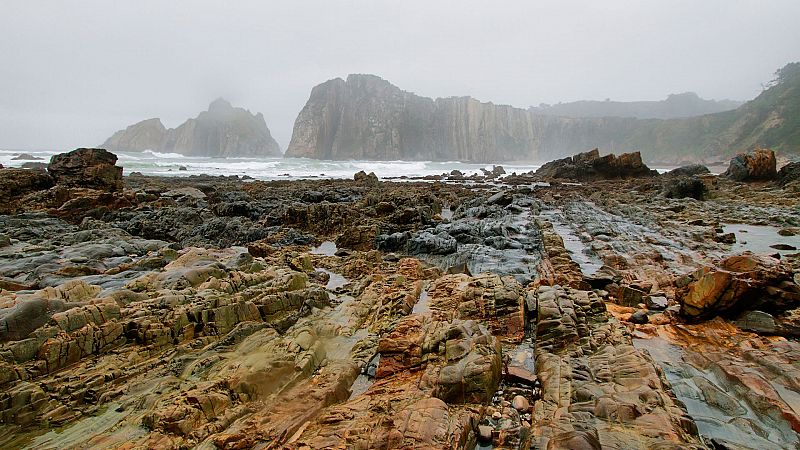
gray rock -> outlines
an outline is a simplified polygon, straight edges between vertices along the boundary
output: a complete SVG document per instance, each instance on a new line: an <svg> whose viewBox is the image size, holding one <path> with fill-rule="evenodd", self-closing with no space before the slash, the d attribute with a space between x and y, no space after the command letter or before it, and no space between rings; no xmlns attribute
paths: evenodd
<svg viewBox="0 0 800 450"><path fill-rule="evenodd" d="M458 244L455 238L443 232L436 235L429 232L422 232L408 240L408 248L410 253L415 254L423 254L446 255L456 252Z"/></svg>
<svg viewBox="0 0 800 450"><path fill-rule="evenodd" d="M665 310L668 306L668 301L666 297L660 296L649 296L645 298L645 303L648 309L653 310Z"/></svg>
<svg viewBox="0 0 800 450"><path fill-rule="evenodd" d="M775 321L773 316L765 312L755 310L753 311L747 311L741 314L734 322L735 325L744 330L765 334L774 334L777 329Z"/></svg>
<svg viewBox="0 0 800 450"><path fill-rule="evenodd" d="M698 200L704 200L707 194L708 189L701 179L694 177L674 177L665 182L664 187L664 197L677 199L686 198L692 198Z"/></svg>
<svg viewBox="0 0 800 450"><path fill-rule="evenodd" d="M513 200L513 197L510 192L505 191L501 191L491 196L486 200L487 204L496 204L504 206L511 204Z"/></svg>
<svg viewBox="0 0 800 450"><path fill-rule="evenodd" d="M673 176L690 177L698 175L708 174L710 173L709 169L705 166L700 164L692 164L688 165L679 167L667 172L666 176Z"/></svg>
<svg viewBox="0 0 800 450"><path fill-rule="evenodd" d="M630 316L629 320L631 323L638 324L644 324L648 323L649 319L647 313L644 311L640 310L635 312Z"/></svg>
<svg viewBox="0 0 800 450"><path fill-rule="evenodd" d="M619 304L624 306L635 307L641 303L643 303L646 293L641 290L628 286L621 286L619 290L618 299Z"/></svg>

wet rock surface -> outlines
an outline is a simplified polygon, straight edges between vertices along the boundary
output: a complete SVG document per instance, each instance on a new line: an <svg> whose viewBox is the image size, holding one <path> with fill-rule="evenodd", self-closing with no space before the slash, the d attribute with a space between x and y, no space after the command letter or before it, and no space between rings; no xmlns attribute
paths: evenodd
<svg viewBox="0 0 800 450"><path fill-rule="evenodd" d="M657 175L656 171L651 170L643 163L639 152L616 155L611 154L600 157L598 148L594 150L544 164L535 174L538 178L547 179L569 179L585 181L603 179L627 178L636 177L649 177Z"/></svg>
<svg viewBox="0 0 800 450"><path fill-rule="evenodd" d="M677 177L696 176L707 189L705 200L665 196L665 187L676 175L572 184L534 184L527 175L498 180L499 170L488 171L484 182L390 183L371 179L264 182L221 177L160 178L125 176L121 191L48 185L14 196L14 214L0 216L0 448L488 448L795 448L800 427L800 374L797 370L800 326L798 255L791 250L755 251L759 227L773 227L776 244L793 245L800 222L800 199L776 183L746 184L692 170ZM720 239L736 223L735 243Z"/></svg>
<svg viewBox="0 0 800 450"><path fill-rule="evenodd" d="M750 153L739 154L730 161L729 167L723 175L737 181L746 181L773 180L777 178L776 161L775 155L772 150L764 149L758 149Z"/></svg>

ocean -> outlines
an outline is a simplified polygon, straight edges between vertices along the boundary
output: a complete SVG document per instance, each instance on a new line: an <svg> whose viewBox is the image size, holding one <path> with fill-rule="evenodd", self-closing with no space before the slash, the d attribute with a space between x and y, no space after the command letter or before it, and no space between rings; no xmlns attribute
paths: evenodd
<svg viewBox="0 0 800 450"><path fill-rule="evenodd" d="M118 160L117 164L124 168L124 176L136 171L145 175L166 176L185 176L205 174L209 175L246 176L262 180L325 178L351 178L357 171L374 172L380 179L387 179L403 177L419 177L449 173L453 170L459 170L467 176L478 173L482 173L480 169L492 170L493 164L474 164L455 161L369 161L359 160L337 161L327 161L302 158L226 158L190 157L174 153L162 153L146 150L142 152L117 152ZM26 162L11 159L23 152L43 159L40 162L47 163L52 155L63 151L0 150L0 163L5 167L19 167ZM501 164L507 173L523 173L538 169L539 165ZM182 166L187 170L180 170Z"/></svg>

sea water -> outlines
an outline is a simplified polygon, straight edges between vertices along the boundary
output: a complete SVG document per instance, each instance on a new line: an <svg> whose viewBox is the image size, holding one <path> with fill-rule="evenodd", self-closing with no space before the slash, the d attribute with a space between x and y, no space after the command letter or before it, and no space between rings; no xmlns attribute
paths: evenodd
<svg viewBox="0 0 800 450"><path fill-rule="evenodd" d="M483 173L481 169L491 170L493 165L468 163L453 161L376 161L354 160L336 161L299 158L266 157L260 158L221 158L186 156L175 153L161 153L149 150L142 152L115 152L119 159L117 164L124 168L124 175L129 175L133 172L138 172L144 175L169 176L185 176L205 174L209 175L246 176L262 180L323 178L351 178L357 171L374 172L380 179L407 177L420 177L447 174L454 170L459 170L467 176ZM41 158L40 162L47 163L53 155L64 151L36 150L0 150L0 163L5 167L19 167L27 161L13 160L14 156L25 153ZM512 164L502 163L506 173L524 173L538 169L541 165L527 164Z"/></svg>

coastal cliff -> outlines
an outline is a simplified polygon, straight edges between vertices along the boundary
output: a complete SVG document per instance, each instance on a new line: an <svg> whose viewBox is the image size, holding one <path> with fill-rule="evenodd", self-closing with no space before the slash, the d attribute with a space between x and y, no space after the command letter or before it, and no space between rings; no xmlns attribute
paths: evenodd
<svg viewBox="0 0 800 450"><path fill-rule="evenodd" d="M469 97L458 97L430 99L405 91L374 75L349 75L346 80L336 78L314 87L307 103L296 119L292 137L285 156L335 160L352 159L395 160L456 160L476 162L529 161L540 162L563 157L593 148L615 153L640 151L645 161L674 164L692 162L717 162L727 160L731 155L764 145L789 155L800 155L800 141L794 125L800 117L796 100L800 93L800 64L792 63L777 72L777 77L773 84L756 98L733 110L693 117L668 119L639 119L632 117L563 117L502 105L481 102Z"/></svg>
<svg viewBox="0 0 800 450"><path fill-rule="evenodd" d="M209 105L208 111L201 112L196 118L190 119L174 129L167 129L158 118L145 120L117 132L101 146L112 151L143 151L148 149L161 152L173 152L191 156L234 157L281 156L280 147L271 134L261 113L253 114L243 108L236 108L223 99L217 99Z"/></svg>
<svg viewBox="0 0 800 450"><path fill-rule="evenodd" d="M313 87L309 100L297 118L286 156L326 159L425 160L455 160L481 162L512 161L537 161L555 158L593 147L612 149L629 134L636 120L629 118L603 118L581 119L546 116L510 106L485 103L469 97L457 97L430 99L407 92L374 75L349 75L346 81L338 78Z"/></svg>

